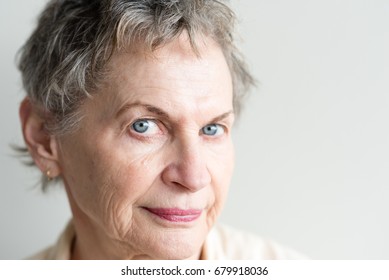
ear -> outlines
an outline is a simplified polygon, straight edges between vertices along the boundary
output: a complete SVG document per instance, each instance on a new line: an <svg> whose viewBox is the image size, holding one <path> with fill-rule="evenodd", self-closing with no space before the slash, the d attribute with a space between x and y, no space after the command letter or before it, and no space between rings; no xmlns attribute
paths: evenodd
<svg viewBox="0 0 389 280"><path fill-rule="evenodd" d="M37 108L33 105L27 96L21 103L19 110L19 114L21 122L23 137L31 156L38 167L46 176L53 178L59 176L61 172L58 160L58 145L56 137L49 134L45 127L45 120Z"/></svg>

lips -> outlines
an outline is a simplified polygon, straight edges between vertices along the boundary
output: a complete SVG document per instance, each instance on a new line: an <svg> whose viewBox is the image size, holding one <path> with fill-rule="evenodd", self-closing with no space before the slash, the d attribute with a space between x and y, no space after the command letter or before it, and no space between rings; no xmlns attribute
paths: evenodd
<svg viewBox="0 0 389 280"><path fill-rule="evenodd" d="M194 209L189 209L169 208L144 208L144 209L158 217L164 220L166 220L172 222L178 222L176 223L182 222L186 223L191 222L199 218L202 212L202 210Z"/></svg>

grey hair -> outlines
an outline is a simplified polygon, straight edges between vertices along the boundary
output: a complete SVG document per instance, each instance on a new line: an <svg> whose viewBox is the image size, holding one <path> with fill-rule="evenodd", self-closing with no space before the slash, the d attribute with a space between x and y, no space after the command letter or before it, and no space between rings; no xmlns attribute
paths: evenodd
<svg viewBox="0 0 389 280"><path fill-rule="evenodd" d="M198 40L202 37L209 37L216 41L222 49L231 72L233 84L233 101L235 114L240 114L243 98L254 82L234 42L234 34L235 16L231 9L221 0L51 0L40 15L37 27L20 51L19 68L22 74L23 85L32 104L46 116L46 130L53 135L61 135L75 131L83 115L77 108L98 89L106 75L106 66L113 53L134 48L140 45L151 52L177 38L183 31L187 32L192 48L197 53ZM44 189L47 185L47 180L43 178L42 182Z"/></svg>

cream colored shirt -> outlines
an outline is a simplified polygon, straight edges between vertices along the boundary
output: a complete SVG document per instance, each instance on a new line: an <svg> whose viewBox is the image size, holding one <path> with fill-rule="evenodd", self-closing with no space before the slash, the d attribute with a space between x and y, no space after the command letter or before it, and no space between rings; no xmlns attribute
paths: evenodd
<svg viewBox="0 0 389 280"><path fill-rule="evenodd" d="M206 260L247 260L260 259L264 260L287 259L306 259L306 257L290 249L283 247L272 241L266 240L252 234L236 230L226 226L216 225L208 235L203 248L202 258ZM71 248L75 235L75 230L71 221L59 238L56 244L33 256L28 259L45 260L69 260L71 257Z"/></svg>

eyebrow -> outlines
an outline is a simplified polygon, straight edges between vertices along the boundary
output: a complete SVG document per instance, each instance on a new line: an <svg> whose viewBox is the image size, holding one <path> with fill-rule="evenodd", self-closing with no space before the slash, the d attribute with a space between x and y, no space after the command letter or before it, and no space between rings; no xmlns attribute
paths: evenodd
<svg viewBox="0 0 389 280"><path fill-rule="evenodd" d="M233 110L231 110L218 116L213 119L212 120L210 123L216 123L224 119L225 119L232 114L233 114Z"/></svg>
<svg viewBox="0 0 389 280"><path fill-rule="evenodd" d="M127 111L134 107L142 107L146 109L148 111L152 113L154 113L164 118L168 119L169 117L169 115L161 109L152 105L139 102L134 102L136 103L128 103L126 104L122 107L120 109L117 113L116 115L116 119L118 117L126 111Z"/></svg>
<svg viewBox="0 0 389 280"><path fill-rule="evenodd" d="M133 103L128 103L121 107L119 111L117 112L116 117L117 118L126 111L129 110L134 107L142 107L146 109L148 111L162 117L166 119L170 119L170 117L168 113L157 107L149 104L139 102L135 102ZM230 115L233 114L233 109L229 111L224 113L212 119L210 123L215 123L226 118Z"/></svg>

